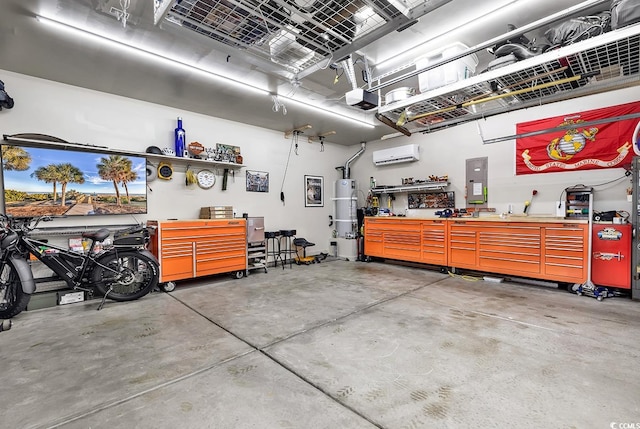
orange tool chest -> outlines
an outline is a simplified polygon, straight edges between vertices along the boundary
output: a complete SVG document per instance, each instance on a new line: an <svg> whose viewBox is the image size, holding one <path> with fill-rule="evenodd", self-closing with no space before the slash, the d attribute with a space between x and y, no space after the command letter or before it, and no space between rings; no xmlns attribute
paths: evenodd
<svg viewBox="0 0 640 429"><path fill-rule="evenodd" d="M160 263L160 282L166 282L186 279L222 273L245 272L247 266L246 219L202 219L200 220L170 221L148 221L147 226L155 229L150 245L150 250L157 258Z"/></svg>

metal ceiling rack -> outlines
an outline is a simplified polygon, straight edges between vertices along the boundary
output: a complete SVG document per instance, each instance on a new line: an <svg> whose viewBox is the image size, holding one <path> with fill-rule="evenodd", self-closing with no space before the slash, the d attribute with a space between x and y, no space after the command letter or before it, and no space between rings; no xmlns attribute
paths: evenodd
<svg viewBox="0 0 640 429"><path fill-rule="evenodd" d="M379 108L378 113L386 119L413 132L428 132L456 124L523 108L589 95L640 84L640 23L610 32L497 69L432 90Z"/></svg>
<svg viewBox="0 0 640 429"><path fill-rule="evenodd" d="M177 26L234 48L243 50L259 58L279 65L291 72L303 75L315 71L325 59L338 60L355 52L373 41L414 21L419 15L427 13L452 0L407 1L361 0L178 0L160 0L155 6L155 22Z"/></svg>

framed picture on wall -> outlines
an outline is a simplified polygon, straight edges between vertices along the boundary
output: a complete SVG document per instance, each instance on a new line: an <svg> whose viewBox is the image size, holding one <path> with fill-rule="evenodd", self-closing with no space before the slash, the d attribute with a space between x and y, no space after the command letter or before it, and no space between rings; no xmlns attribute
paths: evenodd
<svg viewBox="0 0 640 429"><path fill-rule="evenodd" d="M248 170L246 172L246 191L251 192L269 192L269 172L254 171Z"/></svg>
<svg viewBox="0 0 640 429"><path fill-rule="evenodd" d="M305 193L305 207L324 207L324 199L323 176L318 176L304 175Z"/></svg>

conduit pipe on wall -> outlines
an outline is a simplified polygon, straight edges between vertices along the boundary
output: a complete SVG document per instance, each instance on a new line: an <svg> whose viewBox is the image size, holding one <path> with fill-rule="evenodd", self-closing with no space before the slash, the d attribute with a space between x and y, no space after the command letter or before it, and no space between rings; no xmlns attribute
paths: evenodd
<svg viewBox="0 0 640 429"><path fill-rule="evenodd" d="M344 166L338 167L335 169L341 169L343 173L343 179L350 179L350 164L364 152L366 148L366 142L361 142L361 149L352 156L345 162Z"/></svg>

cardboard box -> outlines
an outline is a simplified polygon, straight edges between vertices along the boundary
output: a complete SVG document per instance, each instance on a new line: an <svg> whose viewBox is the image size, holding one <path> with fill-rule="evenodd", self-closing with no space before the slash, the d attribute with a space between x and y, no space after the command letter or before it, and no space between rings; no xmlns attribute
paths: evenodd
<svg viewBox="0 0 640 429"><path fill-rule="evenodd" d="M232 206L210 206L208 207L201 207L199 219L233 219L234 215Z"/></svg>

